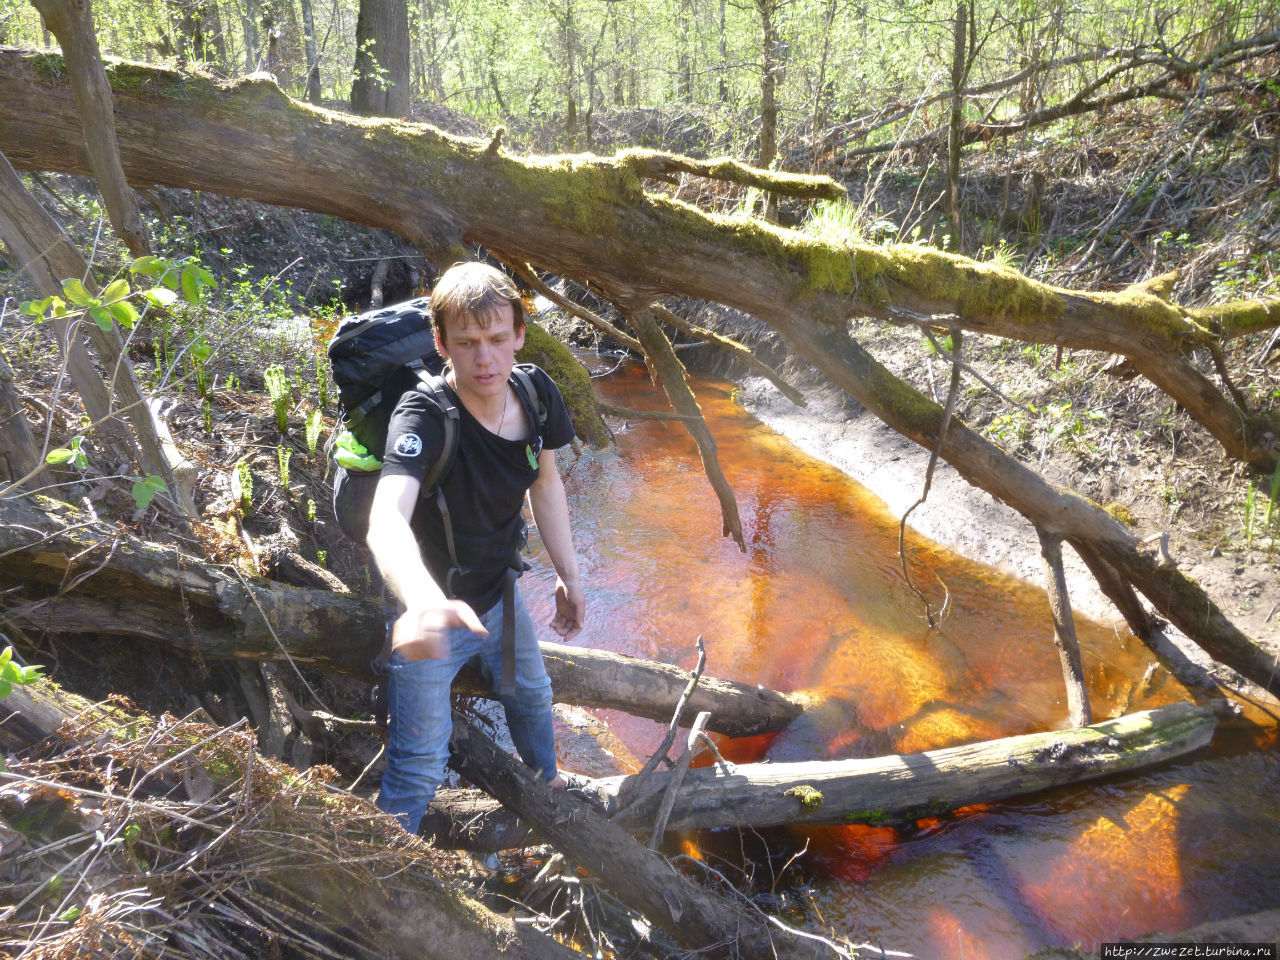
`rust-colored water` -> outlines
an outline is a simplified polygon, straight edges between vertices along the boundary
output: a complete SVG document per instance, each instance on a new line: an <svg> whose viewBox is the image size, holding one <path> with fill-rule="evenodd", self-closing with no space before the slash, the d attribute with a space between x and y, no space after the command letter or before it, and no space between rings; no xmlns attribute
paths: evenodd
<svg viewBox="0 0 1280 960"><path fill-rule="evenodd" d="M697 394L718 441L721 464L738 497L747 543L745 554L720 533L720 515L690 438L676 423L636 422L619 434L617 452L577 462L566 478L589 602L589 625L574 643L693 666L695 636L705 637L710 674L810 694L818 704L784 734L729 744L734 760L840 758L910 751L1065 726L1067 709L1044 593L909 534L912 577L938 603L944 581L951 594L951 612L938 632L928 627L921 604L903 581L897 557L897 522L880 501L837 471L804 455L734 405L728 384L699 382ZM1280 774L1272 731L1261 734L1267 750L1216 748L1154 772L964 811L904 832L893 828L837 827L770 831L747 842L780 864L808 845L780 884L809 926L929 957L1014 958L1046 945L1068 945L1185 928L1198 922L1280 905ZM1093 709L1099 718L1188 698L1163 669L1143 683L1153 658L1136 638L1077 618ZM637 409L668 409L642 372L630 370L602 384L610 401ZM662 736L658 725L613 712L606 718L634 753L646 757ZM546 620L550 571L539 565L524 589L537 619ZM739 856L741 838L705 833L698 840L708 852Z"/></svg>

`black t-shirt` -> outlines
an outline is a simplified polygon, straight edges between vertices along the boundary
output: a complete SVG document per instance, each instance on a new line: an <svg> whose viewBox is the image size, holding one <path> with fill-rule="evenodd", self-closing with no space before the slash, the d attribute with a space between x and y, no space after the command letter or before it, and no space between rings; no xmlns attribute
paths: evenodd
<svg viewBox="0 0 1280 960"><path fill-rule="evenodd" d="M574 430L561 394L548 376L534 365L521 365L531 376L549 415L541 428L535 410L525 407L531 435L521 440L508 440L491 433L468 412L452 389L447 391L459 410L458 448L454 464L440 485L448 506L459 565L464 572L452 579L453 595L468 602L481 614L493 606L501 597L504 573L524 537L522 509L525 494L537 477L537 459L542 450L562 447L574 437ZM420 481L439 455L444 440L443 415L420 390L408 389L401 397L389 421L382 473L410 476ZM428 569L443 588L452 564L434 494L424 495L417 502L411 524Z"/></svg>

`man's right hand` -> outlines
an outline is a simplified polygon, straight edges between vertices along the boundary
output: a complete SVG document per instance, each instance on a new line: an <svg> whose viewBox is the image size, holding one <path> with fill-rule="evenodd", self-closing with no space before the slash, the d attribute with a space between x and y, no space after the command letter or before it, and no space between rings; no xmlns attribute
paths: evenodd
<svg viewBox="0 0 1280 960"><path fill-rule="evenodd" d="M448 630L460 627L468 629L480 636L487 636L488 632L470 605L460 600L448 600L441 605L409 609L396 620L392 630L392 650L399 653L405 660L442 659L448 656L449 650L446 634Z"/></svg>

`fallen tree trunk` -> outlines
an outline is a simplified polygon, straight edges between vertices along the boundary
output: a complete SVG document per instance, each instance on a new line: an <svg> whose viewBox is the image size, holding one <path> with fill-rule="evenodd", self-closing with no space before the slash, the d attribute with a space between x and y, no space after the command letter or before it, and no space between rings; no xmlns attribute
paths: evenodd
<svg viewBox="0 0 1280 960"><path fill-rule="evenodd" d="M300 206L399 232L440 263L464 255L466 242L482 242L512 257L591 284L617 304L643 304L672 293L711 300L751 313L772 325L795 350L896 430L930 448L936 443L941 409L885 370L845 333L849 316L862 315L913 323L944 317L948 325L1029 341L1116 352L1129 358L1214 433L1232 455L1270 469L1280 455L1280 430L1274 416L1245 411L1185 361L1184 352L1280 324L1280 299L1252 300L1198 309L1176 306L1149 292L1092 293L1052 287L996 266L917 246L837 245L749 220L727 222L642 188L655 169L652 151L628 151L608 160L588 157L516 159L479 141L448 137L431 128L355 120L289 100L273 84L253 79L230 85L134 64L111 67L123 166L132 181L210 189L278 204ZM1194 581L1144 555L1139 539L1090 502L1052 485L954 421L940 452L967 480L1014 507L1048 535L1059 535L1103 561L1213 656L1272 692L1280 694L1274 655L1233 627ZM56 56L0 51L0 146L17 166L88 172L72 99Z"/></svg>
<svg viewBox="0 0 1280 960"><path fill-rule="evenodd" d="M1211 708L1181 702L1083 727L1023 735L921 752L855 760L749 764L688 770L678 788L666 830L775 826L787 824L900 823L936 815L976 803L989 803L1148 767L1188 754L1208 744L1217 724ZM469 791L442 791L425 819L422 832L436 835L440 844L487 852L532 842L543 835L534 820L518 820L512 812ZM584 791L618 825L638 835L650 832L672 774L664 771L645 780L643 796L635 796L636 775L592 780Z"/></svg>
<svg viewBox="0 0 1280 960"><path fill-rule="evenodd" d="M726 899L693 882L659 854L640 845L622 827L604 818L592 804L540 781L530 769L501 751L489 738L456 714L451 760L461 773L532 825L572 863L600 878L618 898L668 932L690 950L712 957L776 960L829 957L833 954L828 946L771 928L764 917L744 902Z"/></svg>
<svg viewBox="0 0 1280 960"><path fill-rule="evenodd" d="M282 205L303 207L401 233L439 263L465 255L472 240L598 286L616 303L641 305L673 293L713 300L768 319L770 308L804 306L811 321L842 322L851 315L870 315L900 322L946 314L948 324L1016 339L1122 353L1209 428L1233 456L1273 468L1280 450L1276 419L1240 410L1205 378L1178 362L1184 351L1280 324L1280 299L1238 302L1200 309L1180 308L1152 295L1071 291L1042 284L1005 269L919 246L838 245L752 221L727 222L643 189L643 179L659 177L677 159L638 149L607 159L588 157L519 160L481 141L445 136L431 127L353 119L291 100L271 82L256 78L231 84L136 64L110 64L122 164L132 182L208 189ZM3 50L0 54L0 148L19 167L91 173L60 57ZM839 187L825 178L757 172L771 192L796 192L797 181L811 195Z"/></svg>
<svg viewBox="0 0 1280 960"><path fill-rule="evenodd" d="M0 615L24 630L122 636L163 643L195 658L282 661L287 659L323 670L371 679L369 662L382 644L383 614L378 601L318 589L296 587L254 577L131 536L122 528L94 521L65 504L41 498L0 500L0 583L11 588L0 595ZM554 643L544 643L544 658L557 700L585 706L613 708L663 722L668 721L690 675L674 666ZM782 729L803 710L801 700L755 686L703 677L685 715L708 709L717 720L712 729L729 736L747 736ZM461 680L459 690L479 696L492 696L477 675Z"/></svg>

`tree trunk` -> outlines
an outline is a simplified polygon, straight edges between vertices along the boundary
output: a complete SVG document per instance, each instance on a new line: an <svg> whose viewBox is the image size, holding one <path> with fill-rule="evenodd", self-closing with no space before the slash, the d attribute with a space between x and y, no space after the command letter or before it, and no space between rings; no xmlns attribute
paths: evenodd
<svg viewBox="0 0 1280 960"><path fill-rule="evenodd" d="M410 110L410 75L408 15L407 0L360 0L356 32L356 55L350 105L354 112L368 116L408 117Z"/></svg>
<svg viewBox="0 0 1280 960"><path fill-rule="evenodd" d="M135 196L129 186L120 162L114 118L111 90L98 46L93 14L89 0L32 0L45 23L57 38L62 49L83 127L84 140L91 167L115 231L136 258L150 253L148 237Z"/></svg>
<svg viewBox="0 0 1280 960"><path fill-rule="evenodd" d="M1189 378L1181 351L1280 324L1280 300L1245 301L1204 308L1182 308L1147 292L1094 293L1051 287L998 267L919 247L836 246L783 230L725 222L643 190L643 179L666 167L648 150L554 165L484 151L484 142L448 139L431 130L348 123L287 99L272 85L249 80L223 90L207 80L134 65L119 65L116 104L126 170L139 182L198 187L279 204L303 207L398 232L440 263L466 255L466 242L482 242L515 258L595 286L617 303L646 303L668 294L716 301L761 318L830 379L899 432L932 450L943 410L883 368L845 332L849 316L872 316L904 323L941 315L964 330L1123 354L1169 390L1236 455L1273 470L1280 450L1280 428L1273 417L1243 414L1204 378ZM1139 538L1089 501L1053 486L953 419L941 454L970 482L1009 504L1041 528L1093 553L1213 656L1276 693L1280 691L1273 655L1231 625L1197 584L1144 552ZM67 86L43 55L0 52L0 145L18 165L83 173L87 167ZM805 177L809 190L830 181ZM778 188L798 180L778 173ZM256 143L251 162L243 144Z"/></svg>
<svg viewBox="0 0 1280 960"><path fill-rule="evenodd" d="M951 68L952 91L948 131L946 168L947 182L943 207L951 222L954 233L952 249L966 250L963 234L963 224L960 211L960 172L961 160L964 94L964 85L967 73L968 55L969 11L968 0L957 0L953 29L953 54Z"/></svg>
<svg viewBox="0 0 1280 960"><path fill-rule="evenodd" d="M488 737L456 714L451 760L461 773L532 825L572 863L600 878L619 899L656 923L689 949L710 957L780 960L831 957L829 947L769 928L762 915L743 904L711 893L678 871L659 854L640 845L623 828L603 818L592 804L542 782L531 770L499 749Z"/></svg>
<svg viewBox="0 0 1280 960"><path fill-rule="evenodd" d="M922 752L852 760L734 765L731 769L710 767L687 771L676 790L666 830L738 827L762 828L788 824L901 823L934 816L974 803L989 803L1146 768L1190 753L1209 744L1217 723L1210 708L1181 702L1072 729L1028 734ZM522 817L468 790L440 791L423 823L422 834L437 836L441 844L488 853L545 839L537 818ZM643 783L643 796L634 796L638 775L591 780L584 792L616 824L636 834L648 834L674 774L662 771Z"/></svg>
<svg viewBox="0 0 1280 960"><path fill-rule="evenodd" d="M39 462L39 452L26 419L24 408L14 388L14 374L2 350L0 350L0 483L9 484L26 476L36 468Z"/></svg>
<svg viewBox="0 0 1280 960"><path fill-rule="evenodd" d="M779 40L774 18L779 11L779 0L756 0L756 7L760 18L762 37L762 60L760 88L761 106L761 122L758 166L766 171L771 168L777 155L777 117L776 90L780 65L779 58ZM777 220L777 196L770 192L765 195L764 218L772 222Z"/></svg>
<svg viewBox="0 0 1280 960"><path fill-rule="evenodd" d="M300 0L303 23L306 66L306 90L305 94L307 101L313 104L320 104L321 90L312 0Z"/></svg>
<svg viewBox="0 0 1280 960"><path fill-rule="evenodd" d="M0 583L16 587L0 597L0 608L10 621L42 631L112 635L163 643L196 658L281 661L287 658L324 670L371 679L369 663L383 643L383 614L378 601L243 576L173 549L134 538L106 524L88 523L85 514L48 500L42 508L24 499L0 499ZM667 723L691 675L675 667L597 651L546 642L543 657L558 701L616 709ZM804 709L801 700L755 686L703 677L689 704L688 717L700 710L713 711L712 730L731 736L753 735L782 729ZM473 674L459 688L474 695L493 696ZM59 594L65 581L92 570L72 591Z"/></svg>

